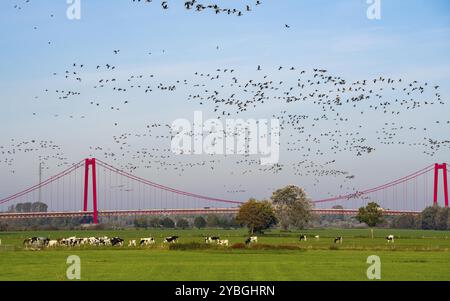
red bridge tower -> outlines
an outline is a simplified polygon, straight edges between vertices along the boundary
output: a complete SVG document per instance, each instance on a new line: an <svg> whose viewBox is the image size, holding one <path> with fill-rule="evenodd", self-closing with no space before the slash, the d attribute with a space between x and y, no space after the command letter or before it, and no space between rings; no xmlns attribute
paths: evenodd
<svg viewBox="0 0 450 301"><path fill-rule="evenodd" d="M98 218L97 197L96 172L96 160L97 159L94 158L90 159L85 159L85 167L84 188L84 204L83 211L86 212L88 211L88 200L89 170L89 166L92 166L92 181L93 189L92 187L93 197L93 214L94 224L98 224Z"/></svg>
<svg viewBox="0 0 450 301"><path fill-rule="evenodd" d="M438 177L439 170L443 170L443 179L444 193L445 207L448 207L448 193L447 172L447 167L446 163L440 164L436 163L434 169L434 205L437 205L438 197L438 181L439 175Z"/></svg>

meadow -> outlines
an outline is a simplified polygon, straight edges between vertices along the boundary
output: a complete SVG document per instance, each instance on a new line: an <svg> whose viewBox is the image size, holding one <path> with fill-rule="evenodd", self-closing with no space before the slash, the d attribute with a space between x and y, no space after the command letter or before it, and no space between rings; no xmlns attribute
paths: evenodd
<svg viewBox="0 0 450 301"><path fill-rule="evenodd" d="M366 262L368 255L378 255L381 260L381 280L450 280L450 231L374 229L375 239L371 239L369 229L335 229L307 230L300 232L284 232L277 230L268 231L263 235L258 235L258 243L248 248L242 245L248 235L245 229L229 230L210 229L180 230L147 229L143 230L101 230L0 232L0 280L66 280L67 259L68 255L79 255L81 262L81 280L263 280L367 280L366 271L369 266ZM32 236L45 236L53 239L72 236L83 237L103 235L124 237L126 244L122 247L92 247L88 246L68 248L62 247L33 251L23 249L22 243L25 238ZM228 239L233 246L227 247L212 246L204 249L203 236L218 235L223 239ZM133 248L126 247L128 240L151 236L157 240L153 247ZM181 236L176 247L162 244L163 237L175 234ZM333 244L333 238L339 235L343 237L343 244ZM390 234L395 234L395 243L387 243L385 237ZM308 235L307 241L299 241L300 233ZM314 235L319 235L320 239L315 239Z"/></svg>

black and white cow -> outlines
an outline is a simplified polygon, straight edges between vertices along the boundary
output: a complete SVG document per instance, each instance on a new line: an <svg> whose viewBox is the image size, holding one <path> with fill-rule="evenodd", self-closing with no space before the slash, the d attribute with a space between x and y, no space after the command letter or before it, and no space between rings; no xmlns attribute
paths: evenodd
<svg viewBox="0 0 450 301"><path fill-rule="evenodd" d="M96 238L99 240L99 244L104 246L108 246L112 245L111 240L111 238L109 238L107 236Z"/></svg>
<svg viewBox="0 0 450 301"><path fill-rule="evenodd" d="M303 235L300 235L300 241L307 241L307 238L305 234L301 234Z"/></svg>
<svg viewBox="0 0 450 301"><path fill-rule="evenodd" d="M335 236L334 243L338 243L342 244L343 238L342 240L342 236L337 236L336 238Z"/></svg>
<svg viewBox="0 0 450 301"><path fill-rule="evenodd" d="M24 247L28 247L32 245L31 244L35 241L34 239L36 238L32 237L34 238L26 238L23 242Z"/></svg>
<svg viewBox="0 0 450 301"><path fill-rule="evenodd" d="M214 236L210 237L205 237L205 243L209 243L216 242L220 240L220 237L218 236Z"/></svg>
<svg viewBox="0 0 450 301"><path fill-rule="evenodd" d="M123 246L123 244L124 240L119 237L113 237L112 239L111 237L111 242L112 246Z"/></svg>
<svg viewBox="0 0 450 301"><path fill-rule="evenodd" d="M387 242L390 243L394 243L394 235L388 235L386 238Z"/></svg>
<svg viewBox="0 0 450 301"><path fill-rule="evenodd" d="M39 249L47 246L50 240L49 238L43 237L33 237L25 239L23 243L26 249L27 248L31 247L34 248L39 248Z"/></svg>
<svg viewBox="0 0 450 301"><path fill-rule="evenodd" d="M177 241L179 237L180 236L169 236L171 237L166 237L163 242L166 243L173 243L177 242Z"/></svg>
<svg viewBox="0 0 450 301"><path fill-rule="evenodd" d="M148 237L150 238L141 238L140 241L139 245L142 246L148 246L155 243L155 241L153 237Z"/></svg>
<svg viewBox="0 0 450 301"><path fill-rule="evenodd" d="M39 239L45 247L46 246L47 246L50 240L49 238L43 237L39 237Z"/></svg>
<svg viewBox="0 0 450 301"><path fill-rule="evenodd" d="M69 247L73 247L79 244L80 240L74 236L66 238L59 239L60 245Z"/></svg>
<svg viewBox="0 0 450 301"><path fill-rule="evenodd" d="M228 246L229 244L229 240L217 240L217 244L220 246Z"/></svg>
<svg viewBox="0 0 450 301"><path fill-rule="evenodd" d="M99 245L100 241L95 237L89 237L88 240L88 244L92 246L96 246Z"/></svg>
<svg viewBox="0 0 450 301"><path fill-rule="evenodd" d="M256 243L257 241L257 236L253 236L248 238L247 238L245 242L246 246L247 245L251 243Z"/></svg>
<svg viewBox="0 0 450 301"><path fill-rule="evenodd" d="M59 244L58 240L49 240L49 242L47 246L48 247L57 247Z"/></svg>
<svg viewBox="0 0 450 301"><path fill-rule="evenodd" d="M83 238L77 238L73 240L73 246L81 246L83 243Z"/></svg>

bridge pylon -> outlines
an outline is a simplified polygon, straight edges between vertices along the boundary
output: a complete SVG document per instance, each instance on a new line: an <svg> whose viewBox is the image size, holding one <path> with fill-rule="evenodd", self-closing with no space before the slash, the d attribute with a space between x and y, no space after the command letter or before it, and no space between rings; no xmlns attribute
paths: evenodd
<svg viewBox="0 0 450 301"><path fill-rule="evenodd" d="M445 207L448 207L448 192L447 171L447 164L445 163L440 164L436 163L434 169L434 205L437 205L438 199L438 188L439 170L443 170L443 179L444 193Z"/></svg>
<svg viewBox="0 0 450 301"><path fill-rule="evenodd" d="M92 182L93 204L93 214L94 224L98 224L98 216L97 199L96 166L96 160L97 159L94 158L90 159L85 159L85 165L84 188L84 202L83 211L86 212L88 211L88 199L89 177L89 167L92 166Z"/></svg>

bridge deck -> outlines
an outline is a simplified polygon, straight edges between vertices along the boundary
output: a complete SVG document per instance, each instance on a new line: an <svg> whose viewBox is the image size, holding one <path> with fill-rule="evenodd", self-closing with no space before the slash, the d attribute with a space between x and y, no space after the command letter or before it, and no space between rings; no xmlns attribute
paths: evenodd
<svg viewBox="0 0 450 301"><path fill-rule="evenodd" d="M182 215L209 214L213 213L220 214L236 214L240 208L233 207L235 208L208 208L176 209L154 209L132 210L113 210L98 211L99 216L117 216L140 215ZM75 217L92 216L94 212L88 211L74 211L70 212L40 212L18 213L0 213L0 219L19 219L42 218L67 217ZM320 215L356 215L358 211L357 209L312 209L313 212ZM399 215L406 214L417 215L421 213L418 211L407 211L383 210L384 215Z"/></svg>

